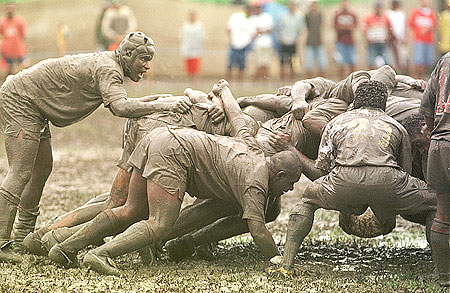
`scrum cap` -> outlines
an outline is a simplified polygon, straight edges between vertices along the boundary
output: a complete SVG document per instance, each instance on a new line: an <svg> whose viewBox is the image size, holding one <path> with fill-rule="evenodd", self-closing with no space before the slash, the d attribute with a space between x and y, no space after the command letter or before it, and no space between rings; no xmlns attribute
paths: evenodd
<svg viewBox="0 0 450 293"><path fill-rule="evenodd" d="M119 58L120 63L126 74L129 73L130 68L137 58L145 56L149 56L151 60L155 52L154 43L152 39L141 32L130 32L124 38L121 42L119 46L115 51L115 55Z"/></svg>

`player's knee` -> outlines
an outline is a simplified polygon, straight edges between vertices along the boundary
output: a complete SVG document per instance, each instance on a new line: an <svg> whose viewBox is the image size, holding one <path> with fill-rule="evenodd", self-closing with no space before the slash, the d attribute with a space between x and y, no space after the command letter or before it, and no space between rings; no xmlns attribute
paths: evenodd
<svg viewBox="0 0 450 293"><path fill-rule="evenodd" d="M151 234L154 241L156 241L162 239L167 235L170 233L170 226L167 225L163 222L158 221L154 219L146 219L145 222L147 226L149 231Z"/></svg>

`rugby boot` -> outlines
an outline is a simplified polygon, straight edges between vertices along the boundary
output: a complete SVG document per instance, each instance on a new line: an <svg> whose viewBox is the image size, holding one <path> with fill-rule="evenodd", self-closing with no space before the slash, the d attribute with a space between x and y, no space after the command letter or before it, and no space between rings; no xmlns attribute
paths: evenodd
<svg viewBox="0 0 450 293"><path fill-rule="evenodd" d="M180 261L192 255L195 251L194 245L192 243L192 236L188 235L179 238L173 239L167 242L166 246L165 244L166 249L169 254L169 258L174 261Z"/></svg>
<svg viewBox="0 0 450 293"><path fill-rule="evenodd" d="M34 232L36 221L39 214L39 205L31 209L25 209L19 206L18 211L18 218L14 226L14 233L13 231L14 239L14 249L18 249L24 252L26 247L23 246L23 242L26 236L30 233Z"/></svg>
<svg viewBox="0 0 450 293"><path fill-rule="evenodd" d="M145 221L141 221L132 225L122 233L103 245L92 250L85 256L82 265L101 274L120 276L120 271L111 259L118 256L135 251L144 247L150 247L152 243L152 237L149 230L150 230Z"/></svg>
<svg viewBox="0 0 450 293"><path fill-rule="evenodd" d="M72 251L62 248L60 244L55 244L50 250L48 254L48 257L55 263L63 267L67 268L71 268L78 267L77 252Z"/></svg>
<svg viewBox="0 0 450 293"><path fill-rule="evenodd" d="M30 232L25 238L22 243L22 244L27 251L32 254L42 256L46 256L48 255L48 251L44 245L43 241L37 232Z"/></svg>
<svg viewBox="0 0 450 293"><path fill-rule="evenodd" d="M21 255L18 254L13 251L12 245L12 241L11 241L4 244L0 247L0 262L15 263L15 264L20 263L21 263L23 259L22 259Z"/></svg>

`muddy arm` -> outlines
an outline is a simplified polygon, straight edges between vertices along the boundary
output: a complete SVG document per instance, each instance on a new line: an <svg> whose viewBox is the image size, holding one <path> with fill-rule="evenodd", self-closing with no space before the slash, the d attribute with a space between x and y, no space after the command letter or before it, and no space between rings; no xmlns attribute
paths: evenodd
<svg viewBox="0 0 450 293"><path fill-rule="evenodd" d="M298 155L302 164L302 168L303 174L307 177L312 181L313 181L327 174L327 172L321 169L315 167L315 161L310 159L300 152L297 152Z"/></svg>
<svg viewBox="0 0 450 293"><path fill-rule="evenodd" d="M242 97L238 97L237 101L241 108L249 106L254 106L266 110L272 111L278 114L278 115L282 115L286 113L292 109L290 103L286 102L285 99L291 100L291 98L286 96L279 96L271 94L262 94L262 95Z"/></svg>
<svg viewBox="0 0 450 293"><path fill-rule="evenodd" d="M134 100L142 102L147 102L154 101L160 98L164 98L174 96L170 94L157 94L153 95L146 96L139 98L135 98Z"/></svg>
<svg viewBox="0 0 450 293"><path fill-rule="evenodd" d="M280 254L270 233L267 229L264 223L257 221L248 219L247 222L249 230L256 244L263 254L269 259L275 256Z"/></svg>
<svg viewBox="0 0 450 293"><path fill-rule="evenodd" d="M311 92L312 88L311 84L301 81L297 81L293 86L291 93L291 95L294 101L293 102L291 110L293 114L294 117L299 120L303 118L303 117L309 109L310 107L308 103L306 101L306 97L308 97Z"/></svg>
<svg viewBox="0 0 450 293"><path fill-rule="evenodd" d="M157 101L143 102L138 100L123 98L110 102L109 108L114 115L121 117L130 118L134 118L139 117L150 114L155 112L166 111L170 111L183 113L189 110L192 104L189 100L185 99L180 99L176 101L169 102Z"/></svg>

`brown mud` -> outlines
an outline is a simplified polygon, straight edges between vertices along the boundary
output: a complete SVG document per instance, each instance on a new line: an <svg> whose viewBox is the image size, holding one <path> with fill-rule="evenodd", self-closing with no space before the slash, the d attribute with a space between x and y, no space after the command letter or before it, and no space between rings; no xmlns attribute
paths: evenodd
<svg viewBox="0 0 450 293"><path fill-rule="evenodd" d="M397 219L397 226L391 234L373 239L361 239L347 235L338 227L338 213L319 210L316 214L313 228L296 257L295 276L285 280L269 273L272 267L256 248L248 234L221 242L210 250L204 250L179 263L171 262L164 252L155 266L143 266L136 252L117 258L116 262L123 272L122 277L101 276L86 269L61 269L45 258L26 255L21 265L0 264L0 292L186 292L420 292L445 292L434 281L430 250L427 246L423 227ZM52 128L54 156L54 168L45 188L41 203L41 214L36 227L41 227L49 219L77 207L96 195L108 191L117 170L115 164L120 154L121 130L125 120L113 117L108 110L100 109L84 121L64 129ZM284 195L281 216L268 226L282 250L289 211L296 203L307 180L302 179L294 191ZM4 148L0 146L0 181L4 178L7 168ZM142 86L138 89L149 94L169 91L152 85L150 89ZM269 92L253 88L253 94ZM246 87L241 95L252 94ZM88 250L83 250L79 255L81 259Z"/></svg>

